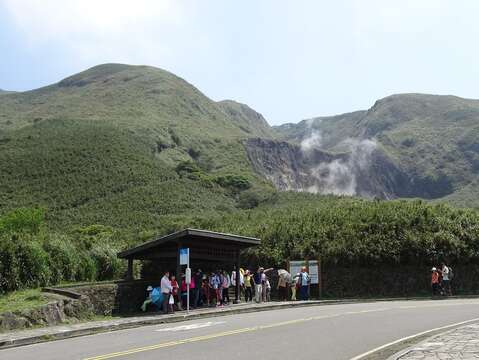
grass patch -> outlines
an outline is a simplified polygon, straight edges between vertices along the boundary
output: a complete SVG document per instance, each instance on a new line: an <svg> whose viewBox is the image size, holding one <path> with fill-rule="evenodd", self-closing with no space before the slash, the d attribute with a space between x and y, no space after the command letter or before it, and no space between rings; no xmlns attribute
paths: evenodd
<svg viewBox="0 0 479 360"><path fill-rule="evenodd" d="M14 291L0 296L0 314L8 311L13 312L36 307L47 304L50 299L47 294L41 292L41 289L30 289L26 290Z"/></svg>

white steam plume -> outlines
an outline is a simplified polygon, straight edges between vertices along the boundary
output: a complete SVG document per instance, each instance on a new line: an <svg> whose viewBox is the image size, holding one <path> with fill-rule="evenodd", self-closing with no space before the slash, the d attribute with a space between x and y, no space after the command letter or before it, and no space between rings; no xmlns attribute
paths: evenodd
<svg viewBox="0 0 479 360"><path fill-rule="evenodd" d="M314 180L314 184L306 189L308 192L325 194L346 195L352 196L358 194L357 187L357 178L360 172L363 172L368 169L371 163L371 156L373 152L377 147L376 141L372 139L358 139L348 138L339 144L342 148L346 148L348 155L346 158L341 158L333 160L329 162L322 162L314 166L310 169L310 173ZM313 149L320 149L322 136L319 130L314 130L309 137L304 139L301 143L301 149L305 155L310 155Z"/></svg>

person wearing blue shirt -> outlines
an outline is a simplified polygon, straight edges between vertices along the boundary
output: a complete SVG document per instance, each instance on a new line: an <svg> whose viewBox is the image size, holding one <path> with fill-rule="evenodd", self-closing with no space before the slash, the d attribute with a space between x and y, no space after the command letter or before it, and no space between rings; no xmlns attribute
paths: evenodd
<svg viewBox="0 0 479 360"><path fill-rule="evenodd" d="M298 280L300 287L300 299L303 300L308 300L309 298L309 291L310 277L307 271L306 272L306 267L303 267L299 276Z"/></svg>

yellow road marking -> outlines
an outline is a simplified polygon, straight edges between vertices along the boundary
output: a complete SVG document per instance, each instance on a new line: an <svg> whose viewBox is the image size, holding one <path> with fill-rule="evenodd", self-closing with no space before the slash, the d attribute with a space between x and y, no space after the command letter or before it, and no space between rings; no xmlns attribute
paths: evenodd
<svg viewBox="0 0 479 360"><path fill-rule="evenodd" d="M303 318L286 321L270 324L244 328L207 335L200 336L174 341L163 343L117 352L86 358L83 360L104 360L133 354L148 351L190 343L212 339L242 333L262 330L306 322L310 321L337 317L342 315L359 314L366 312L375 312L388 310L388 308L380 308L382 309L366 310L360 311L317 316L307 318Z"/></svg>
<svg viewBox="0 0 479 360"><path fill-rule="evenodd" d="M270 324L244 328L206 335L199 336L185 339L167 342L143 347L91 357L82 360L104 360L143 352L190 343L202 341L243 333L268 329L278 327L318 320L337 317L347 315L362 314L367 313L380 312L390 310L410 308L419 308L425 306L403 306L398 308L393 307L354 311L325 315L321 315L307 318L303 318L286 321ZM441 306L453 305L451 304L440 304L431 306ZM473 303L462 303L465 304L475 304Z"/></svg>

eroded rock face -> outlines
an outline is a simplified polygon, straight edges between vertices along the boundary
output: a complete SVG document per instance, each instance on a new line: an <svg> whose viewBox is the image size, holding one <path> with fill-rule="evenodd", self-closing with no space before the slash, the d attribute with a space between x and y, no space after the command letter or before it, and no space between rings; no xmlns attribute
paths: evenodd
<svg viewBox="0 0 479 360"><path fill-rule="evenodd" d="M286 142L262 139L250 139L246 141L245 145L249 158L254 170L265 177L273 183L277 189L285 191L290 190L303 191L314 185L314 180L311 169L315 164L332 161L334 158L331 154L318 150L314 150L306 156L301 150L299 146Z"/></svg>
<svg viewBox="0 0 479 360"><path fill-rule="evenodd" d="M315 148L305 149L298 145L287 142L263 139L249 139L244 144L250 161L255 172L270 180L278 190L306 191L314 193L357 196L369 198L390 199L401 197L419 197L431 199L445 196L453 190L447 178L432 179L415 174L409 174L394 163L381 149L377 144L369 140L356 140L349 146L348 151L341 153L331 153Z"/></svg>

